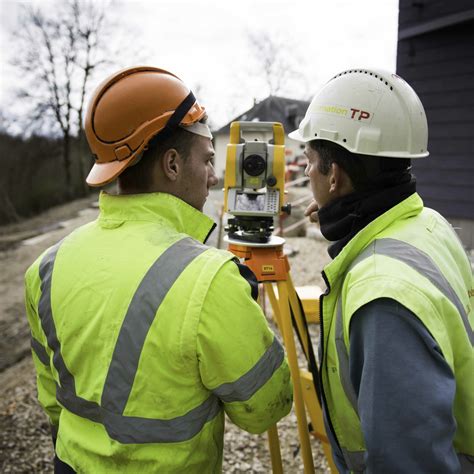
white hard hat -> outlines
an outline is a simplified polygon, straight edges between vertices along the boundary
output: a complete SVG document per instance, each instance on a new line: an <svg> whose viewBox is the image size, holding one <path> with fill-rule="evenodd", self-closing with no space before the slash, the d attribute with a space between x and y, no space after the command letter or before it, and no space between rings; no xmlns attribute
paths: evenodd
<svg viewBox="0 0 474 474"><path fill-rule="evenodd" d="M355 69L345 71L332 78L313 99L298 129L289 134L290 138L304 142L315 140L326 140L336 143L354 153L376 156L399 158L421 158L429 155L427 148L428 134L427 120L423 106L415 91L398 75L382 70Z"/></svg>

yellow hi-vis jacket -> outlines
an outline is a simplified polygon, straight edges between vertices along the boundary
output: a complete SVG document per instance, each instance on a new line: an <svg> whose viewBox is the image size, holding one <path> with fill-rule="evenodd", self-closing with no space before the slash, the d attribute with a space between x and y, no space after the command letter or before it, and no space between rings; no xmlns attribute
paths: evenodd
<svg viewBox="0 0 474 474"><path fill-rule="evenodd" d="M255 433L262 432L288 413L293 402L289 371L282 347L269 328L258 304L252 299L250 285L241 275L231 253L202 245L213 226L209 218L177 198L161 193L121 196L113 196L102 193L100 197L100 214L97 220L80 228L44 253L28 270L26 276L26 303L32 338L33 359L36 367L39 400L58 431L56 449L58 457L79 472L92 473L208 473L221 471L223 446L224 412L242 429Z"/></svg>
<svg viewBox="0 0 474 474"><path fill-rule="evenodd" d="M457 423L454 448L459 456L474 456L474 377L473 328L474 324L473 301L473 277L470 264L459 240L449 224L435 211L423 207L422 199L415 193L376 219L359 232L323 271L329 289L321 299L322 343L323 354L321 373L329 423L344 456L347 465L352 472L364 472L365 444L358 413L356 392L351 382L349 370L350 324L353 314L365 304L380 298L389 298L397 301L417 316L436 341L456 380L456 393L453 406L453 413Z"/></svg>

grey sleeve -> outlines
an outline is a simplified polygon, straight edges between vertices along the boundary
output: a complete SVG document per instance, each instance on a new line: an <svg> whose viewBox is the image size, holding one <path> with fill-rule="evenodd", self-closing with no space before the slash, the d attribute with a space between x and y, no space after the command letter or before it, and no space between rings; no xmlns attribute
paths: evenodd
<svg viewBox="0 0 474 474"><path fill-rule="evenodd" d="M458 473L461 469L453 446L456 424L453 414L453 404L456 386L454 376L439 347L426 328L414 314L392 299L377 299L359 309L353 316L350 329L350 376L358 398L358 409L367 450L367 464L366 473L418 473Z"/></svg>

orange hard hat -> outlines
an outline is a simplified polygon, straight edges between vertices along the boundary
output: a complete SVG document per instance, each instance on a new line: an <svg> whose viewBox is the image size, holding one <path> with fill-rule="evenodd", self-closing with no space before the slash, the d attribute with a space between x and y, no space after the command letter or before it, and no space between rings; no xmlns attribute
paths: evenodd
<svg viewBox="0 0 474 474"><path fill-rule="evenodd" d="M121 70L104 81L95 91L89 104L85 122L85 131L88 142L95 159L95 163L85 181L91 186L102 186L112 181L129 166L134 164L139 158L152 138L159 134L161 136L171 132L180 125L189 126L201 120L205 114L205 109L199 105L189 88L175 75L165 70L146 66L141 66Z"/></svg>

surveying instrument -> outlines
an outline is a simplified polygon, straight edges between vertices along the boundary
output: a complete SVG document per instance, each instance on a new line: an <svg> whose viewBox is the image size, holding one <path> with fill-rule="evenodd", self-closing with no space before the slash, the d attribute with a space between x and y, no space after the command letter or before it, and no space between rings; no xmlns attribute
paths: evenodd
<svg viewBox="0 0 474 474"><path fill-rule="evenodd" d="M321 441L331 472L337 472L332 460L331 450L324 426L321 408L318 371L305 315L290 275L288 259L283 250L285 239L272 235L275 218L283 212L290 213L291 207L284 203L285 163L284 131L282 124L274 122L232 122L230 129L230 137L227 152L224 186L224 211L232 215L226 228L228 234L224 239L228 244L228 249L243 261L253 272L266 291L272 306L274 319L286 349L294 391L294 403L305 474L315 472L309 435L313 435ZM277 424L268 430L269 444L273 473L283 473ZM297 335L311 371L299 368L293 329ZM248 141L243 137L243 133L252 139ZM307 412L311 422L308 426Z"/></svg>

